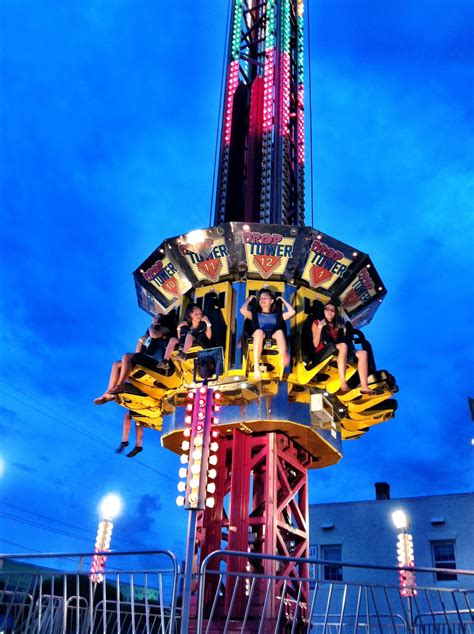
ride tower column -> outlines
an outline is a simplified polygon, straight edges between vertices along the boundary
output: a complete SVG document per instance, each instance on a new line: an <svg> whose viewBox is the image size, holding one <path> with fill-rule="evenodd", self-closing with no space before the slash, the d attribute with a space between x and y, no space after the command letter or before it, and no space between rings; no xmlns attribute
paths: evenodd
<svg viewBox="0 0 474 634"><path fill-rule="evenodd" d="M253 223L273 225L304 226L304 131L303 0L268 0L261 2L233 0L231 19L214 223L245 222L250 230ZM222 484L224 496L218 506L204 512L200 520L200 559L224 546L227 550L304 558L308 555L308 515L307 468L315 460L304 448L283 433L251 433L249 428L247 433L235 429L222 445L217 478ZM234 613L243 616L249 590L243 587L235 594L235 580L231 575L254 571L275 577L278 568L276 560L262 559L258 566L239 556L228 556L226 563L228 578L225 588L224 615L229 609L231 600ZM276 622L279 606L277 598L282 583L277 583L271 597L265 598L265 591L255 605L256 613L265 604L267 623ZM283 577L308 577L308 564L292 562L278 572ZM291 593L291 581L287 581L287 590L296 601L298 589ZM308 587L298 599L303 603L308 602ZM258 582L253 590L257 595L260 591Z"/></svg>
<svg viewBox="0 0 474 634"><path fill-rule="evenodd" d="M215 224L234 221L304 226L304 117L303 0L265 0L261 2L233 0L221 135L215 218Z"/></svg>

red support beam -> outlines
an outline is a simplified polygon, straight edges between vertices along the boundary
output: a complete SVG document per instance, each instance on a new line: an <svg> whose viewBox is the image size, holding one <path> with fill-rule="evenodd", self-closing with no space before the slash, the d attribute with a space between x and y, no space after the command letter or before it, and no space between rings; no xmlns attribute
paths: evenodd
<svg viewBox="0 0 474 634"><path fill-rule="evenodd" d="M217 603L214 619L220 616L223 620L232 608L232 619L242 619L247 605L246 586L242 578L234 594L236 582L230 573L244 576L247 572L290 577L286 584L286 597L296 601L299 586L291 581L292 577L309 577L308 565L297 562L288 562L283 566L277 566L274 561L251 558L252 554L293 556L303 558L308 556L308 515L307 470L309 459L307 452L282 433L271 433L252 436L236 430L231 437L221 440L219 458L215 508L204 511L200 520L197 536L197 544L200 561L212 551L227 547L229 551L249 552L249 559L242 557L225 558L226 566L220 589L222 595ZM279 598L284 582L277 579L267 601L265 623L275 624L280 606ZM252 615L259 620L265 599L266 583L256 583L252 599L252 610L248 627L251 632ZM216 576L205 586L205 611L209 610L218 589ZM298 621L303 619L310 589L304 584L300 599ZM287 612L295 609L286 607Z"/></svg>

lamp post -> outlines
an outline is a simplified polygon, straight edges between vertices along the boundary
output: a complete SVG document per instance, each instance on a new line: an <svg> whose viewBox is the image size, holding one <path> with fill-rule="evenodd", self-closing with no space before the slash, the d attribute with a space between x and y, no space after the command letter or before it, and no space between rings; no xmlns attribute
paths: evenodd
<svg viewBox="0 0 474 634"><path fill-rule="evenodd" d="M397 558L399 570L399 575L400 595L407 598L408 606L408 618L410 631L413 629L412 624L412 608L411 599L417 594L415 573L407 568L413 568L415 564L414 559L413 536L408 531L409 522L406 514L401 510L396 510L391 515L393 524L398 531L397 546Z"/></svg>
<svg viewBox="0 0 474 634"><path fill-rule="evenodd" d="M122 500L117 494L109 494L101 500L99 507L101 521L99 522L97 535L95 544L94 553L91 564L90 573L91 580L96 583L101 583L103 580L103 574L107 557L106 555L100 554L109 550L113 525L112 520L120 514L122 507Z"/></svg>

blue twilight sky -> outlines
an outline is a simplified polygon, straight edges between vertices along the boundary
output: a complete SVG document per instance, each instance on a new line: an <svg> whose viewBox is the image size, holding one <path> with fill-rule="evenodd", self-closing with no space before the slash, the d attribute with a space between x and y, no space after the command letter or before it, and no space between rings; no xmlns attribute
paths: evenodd
<svg viewBox="0 0 474 634"><path fill-rule="evenodd" d="M20 3L4 0L0 4L2 280L0 447L0 552L71 551L92 549L97 523L96 504L111 489L123 494L126 510L116 524L114 547L171 548L183 556L186 513L175 506L178 459L160 448L159 434L145 429L145 451L134 461L115 455L123 410L114 404L94 408L92 401L106 386L111 361L132 348L150 320L137 308L131 272L165 237L208 225L227 8L226 2L132 0L75 0ZM468 29L474 22L474 6L470 0L394 0L388 3L359 0L312 0L310 8L314 201L315 227L371 255L390 293L366 332L374 346L378 365L395 374L400 388L397 419L375 427L360 441L345 443L342 463L311 475L311 502L373 499L373 482L390 481L394 497L472 490L472 426L466 401L472 390L472 276L474 39Z"/></svg>

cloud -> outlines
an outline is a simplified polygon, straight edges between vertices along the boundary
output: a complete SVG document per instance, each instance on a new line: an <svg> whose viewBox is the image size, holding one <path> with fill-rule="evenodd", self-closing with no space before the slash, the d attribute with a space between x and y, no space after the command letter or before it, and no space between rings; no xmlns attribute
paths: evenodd
<svg viewBox="0 0 474 634"><path fill-rule="evenodd" d="M0 406L0 432L3 436L8 435L14 435L18 433L18 429L21 424L21 419L17 412L13 409L7 408L3 406ZM2 381L0 384L0 389L4 389L5 385Z"/></svg>
<svg viewBox="0 0 474 634"><path fill-rule="evenodd" d="M382 60L386 65L391 64L396 70L401 64L408 68L418 65L438 67L443 64L457 62L467 63L474 56L469 26L474 19L473 4L467 0L458 0L448 13L444 0L435 0L416 2L391 3L385 6L378 5L370 0L333 2L329 0L322 0L318 5L312 24L314 29L311 35L314 48L320 53L332 58L376 64ZM430 27L426 28L428 12Z"/></svg>
<svg viewBox="0 0 474 634"><path fill-rule="evenodd" d="M26 464L19 463L17 462L13 462L12 465L13 466L25 472L32 473L36 473L38 470Z"/></svg>
<svg viewBox="0 0 474 634"><path fill-rule="evenodd" d="M158 524L157 519L162 506L161 495L143 494L138 500L134 510L127 510L127 514L121 520L117 528L119 538L131 541L135 540L139 541L143 540L144 536L153 534L156 532Z"/></svg>

